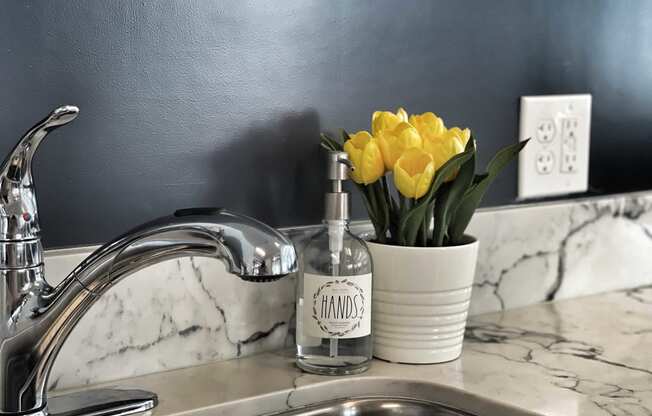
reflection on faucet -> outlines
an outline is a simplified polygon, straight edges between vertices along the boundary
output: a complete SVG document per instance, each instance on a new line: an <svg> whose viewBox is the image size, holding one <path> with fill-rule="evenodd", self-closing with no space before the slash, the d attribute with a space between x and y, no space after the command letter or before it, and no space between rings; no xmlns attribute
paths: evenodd
<svg viewBox="0 0 652 416"><path fill-rule="evenodd" d="M65 106L56 110L47 118L28 131L5 161L0 171L0 290L0 414L40 415L63 413L127 414L152 408L156 403L156 396L148 392L103 390L83 395L63 396L57 405L47 403L46 387L51 368L67 336L98 298L120 280L138 270L165 260L187 256L204 256L222 259L230 272L248 281L259 282L272 281L296 270L296 254L292 243L279 232L256 220L221 209L207 208L179 210L173 215L145 224L100 247L79 265L56 287L50 286L45 279L36 201L31 171L31 160L38 145L48 132L73 120L79 111L75 106Z"/></svg>

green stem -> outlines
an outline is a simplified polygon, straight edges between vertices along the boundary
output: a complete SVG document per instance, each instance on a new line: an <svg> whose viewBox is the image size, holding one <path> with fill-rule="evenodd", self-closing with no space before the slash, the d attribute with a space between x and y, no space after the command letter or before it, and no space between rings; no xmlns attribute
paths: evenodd
<svg viewBox="0 0 652 416"><path fill-rule="evenodd" d="M389 204L390 210L390 211L394 211L397 209L397 205L395 200L391 195L389 186L387 181L387 177L384 175L382 178L382 184L385 197Z"/></svg>
<svg viewBox="0 0 652 416"><path fill-rule="evenodd" d="M373 212L373 208L371 207L371 203L369 199L368 193L366 192L366 188L364 185L356 184L360 192L361 196L369 217L373 224L376 220L375 217L375 213Z"/></svg>
<svg viewBox="0 0 652 416"><path fill-rule="evenodd" d="M371 186L372 185L364 185L364 189L367 195L372 210L373 210L375 219L378 219L378 209L377 204L375 199L375 195Z"/></svg>
<svg viewBox="0 0 652 416"><path fill-rule="evenodd" d="M429 224L428 220L429 216L428 212L428 208L426 210L420 220L419 241L420 246L424 247L428 246L427 245L429 234ZM420 202L422 203L425 201L419 201L415 199L415 205ZM427 208L428 206L431 204L427 204Z"/></svg>
<svg viewBox="0 0 652 416"><path fill-rule="evenodd" d="M385 195L386 200L389 201L389 222L388 226L389 232L389 236L388 240L391 241L397 242L398 238L397 239L399 225L400 221L400 214L399 207L394 197L392 196L390 188L388 184L387 176L383 176L382 179L383 190Z"/></svg>
<svg viewBox="0 0 652 416"><path fill-rule="evenodd" d="M448 230L448 222L450 213L449 211L452 185L449 183L443 185L438 191L436 195L436 199L437 205L433 207L435 211L430 214L434 216L433 245L437 247L443 246L445 237Z"/></svg>
<svg viewBox="0 0 652 416"><path fill-rule="evenodd" d="M430 229L430 224L433 223L434 213L435 201L434 201L429 204L429 205L426 212L426 223L428 228L428 232ZM435 222L433 229L433 234L429 236L429 245L433 246L441 246L441 244L437 245L435 239L436 238L434 234L436 229L436 219Z"/></svg>
<svg viewBox="0 0 652 416"><path fill-rule="evenodd" d="M423 248L427 246L427 236L428 232L427 219L428 215L425 215L422 221L420 233L420 244Z"/></svg>
<svg viewBox="0 0 652 416"><path fill-rule="evenodd" d="M370 184L365 186L364 187L369 199L371 207L374 213L374 218L370 218L372 221L376 235L376 241L380 243L385 243L386 239L383 233L382 219L381 212L379 212L379 208L375 190L374 189L374 184Z"/></svg>
<svg viewBox="0 0 652 416"><path fill-rule="evenodd" d="M383 222L382 223L382 229L383 239L386 240L386 236L388 228L389 228L390 220L389 202L386 198L387 194L383 188L383 184L382 181L377 181L374 185L376 193L377 200L381 210Z"/></svg>

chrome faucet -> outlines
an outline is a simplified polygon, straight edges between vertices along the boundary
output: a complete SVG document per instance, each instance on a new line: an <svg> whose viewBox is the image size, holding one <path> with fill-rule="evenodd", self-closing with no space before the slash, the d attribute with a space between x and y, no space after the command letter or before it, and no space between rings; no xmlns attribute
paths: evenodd
<svg viewBox="0 0 652 416"><path fill-rule="evenodd" d="M256 220L221 209L207 208L186 209L142 225L99 248L81 263L56 287L49 285L45 277L36 199L31 170L32 158L41 141L49 132L74 120L79 112L77 106L63 106L55 110L46 118L28 131L5 160L0 171L0 416L64 414L70 416L77 414L107 415L128 414L153 408L157 402L156 394L138 390L99 390L48 399L46 390L50 371L61 347L72 330L98 298L120 280L138 270L164 260L186 256L204 256L222 259L226 263L228 271L248 281L261 282L274 280L294 271L296 267L296 255L293 245L283 234Z"/></svg>

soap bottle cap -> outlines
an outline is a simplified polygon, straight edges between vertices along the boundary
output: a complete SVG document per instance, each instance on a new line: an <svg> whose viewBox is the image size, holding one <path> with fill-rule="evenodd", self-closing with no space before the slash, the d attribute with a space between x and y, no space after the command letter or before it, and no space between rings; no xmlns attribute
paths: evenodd
<svg viewBox="0 0 652 416"><path fill-rule="evenodd" d="M334 220L349 220L349 206L348 193L342 190L342 182L349 178L348 169L355 169L348 158L347 152L335 151L329 151L328 156L327 177L331 182L331 192L325 194L325 218L327 221Z"/></svg>

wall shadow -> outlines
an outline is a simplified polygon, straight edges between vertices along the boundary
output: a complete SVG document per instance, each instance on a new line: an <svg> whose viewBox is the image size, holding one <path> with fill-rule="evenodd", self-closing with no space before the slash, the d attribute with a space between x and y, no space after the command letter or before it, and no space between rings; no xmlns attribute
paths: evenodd
<svg viewBox="0 0 652 416"><path fill-rule="evenodd" d="M235 138L230 140L226 148L217 149L213 157L215 180L215 194L214 198L216 205L231 209L254 217L276 227L319 223L323 215L323 194L327 188L325 176L326 163L324 151L319 145L320 122L317 112L311 108L301 112L295 112L282 115L279 119L258 125L254 125Z"/></svg>

